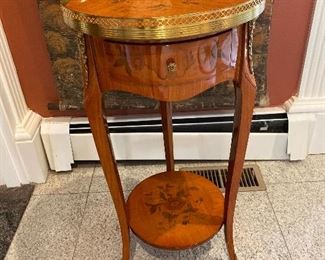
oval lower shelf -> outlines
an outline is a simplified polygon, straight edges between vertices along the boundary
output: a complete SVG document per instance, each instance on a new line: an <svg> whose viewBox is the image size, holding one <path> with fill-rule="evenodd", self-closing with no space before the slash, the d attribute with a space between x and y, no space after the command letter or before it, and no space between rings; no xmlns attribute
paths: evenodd
<svg viewBox="0 0 325 260"><path fill-rule="evenodd" d="M129 196L127 203L127 208L129 224L134 233L141 239L147 243L156 247L168 249L186 249L200 244L212 238L220 229L224 222L224 197L218 188L210 181L200 176L187 172L163 172L147 178L136 186Z"/></svg>

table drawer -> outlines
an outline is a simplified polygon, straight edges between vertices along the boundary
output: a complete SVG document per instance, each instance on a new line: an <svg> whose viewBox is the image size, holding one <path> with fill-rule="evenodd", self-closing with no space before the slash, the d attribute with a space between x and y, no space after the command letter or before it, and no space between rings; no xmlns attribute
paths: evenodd
<svg viewBox="0 0 325 260"><path fill-rule="evenodd" d="M198 94L207 89L214 86L218 83L233 79L234 75L234 66L236 61L238 40L236 30L225 32L214 36L193 41L168 44L129 44L112 42L103 40L103 50L105 58L100 61L101 71L105 71L104 84L106 90L122 90L161 100L182 100Z"/></svg>

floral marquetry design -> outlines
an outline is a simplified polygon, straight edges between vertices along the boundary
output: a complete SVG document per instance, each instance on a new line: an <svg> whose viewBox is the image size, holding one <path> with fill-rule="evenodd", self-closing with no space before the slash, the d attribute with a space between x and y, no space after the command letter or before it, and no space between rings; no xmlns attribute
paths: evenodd
<svg viewBox="0 0 325 260"><path fill-rule="evenodd" d="M165 221L158 223L159 228L165 228L166 224L169 227L178 223L185 225L189 224L191 220L191 216L200 210L198 208L203 201L202 197L196 197L196 192L200 189L194 186L186 187L180 185L176 186L172 184L166 183L164 186L158 185L153 192L147 193L144 194L145 204L148 208L150 214L160 214Z"/></svg>
<svg viewBox="0 0 325 260"><path fill-rule="evenodd" d="M130 195L127 203L128 207L128 213L131 228L139 237L148 243L161 248L173 248L177 249L186 248L190 245L202 243L212 237L219 229L223 222L223 214L224 200L222 194L215 185L206 179L195 174L184 172L165 172L153 176L149 178L137 185Z"/></svg>
<svg viewBox="0 0 325 260"><path fill-rule="evenodd" d="M203 72L210 73L214 70L216 69L217 63L218 49L218 45L217 38L216 40L199 47L198 54L198 58L200 66L200 68Z"/></svg>

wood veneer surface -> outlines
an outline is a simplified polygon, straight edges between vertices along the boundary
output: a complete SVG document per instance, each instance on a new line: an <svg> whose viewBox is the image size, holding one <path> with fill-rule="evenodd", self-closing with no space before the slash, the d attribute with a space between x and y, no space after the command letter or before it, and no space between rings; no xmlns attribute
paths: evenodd
<svg viewBox="0 0 325 260"><path fill-rule="evenodd" d="M77 12L84 13L96 16L100 16L120 18L144 18L164 16L171 16L197 12L203 12L211 10L221 9L233 6L250 1L246 0L220 0L216 1L206 0L158 0L154 1L150 0L89 0L82 1L78 0L70 0L66 5L66 7Z"/></svg>
<svg viewBox="0 0 325 260"><path fill-rule="evenodd" d="M222 194L214 184L203 177L191 173L168 171L153 176L140 183L136 187L131 193L128 199L127 206L129 221L132 230L142 239L148 243L157 247L172 249L180 249L189 248L202 243L211 238L221 227L224 221L223 217L224 211L224 199Z"/></svg>

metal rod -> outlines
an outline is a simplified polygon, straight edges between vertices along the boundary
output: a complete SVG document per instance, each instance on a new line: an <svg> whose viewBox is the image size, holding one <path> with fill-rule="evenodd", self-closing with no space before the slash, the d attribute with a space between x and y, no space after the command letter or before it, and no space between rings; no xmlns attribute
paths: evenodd
<svg viewBox="0 0 325 260"><path fill-rule="evenodd" d="M58 102L60 103L48 103L48 110L64 111L71 110L78 110L82 111L84 109L80 106L65 104L62 102Z"/></svg>

